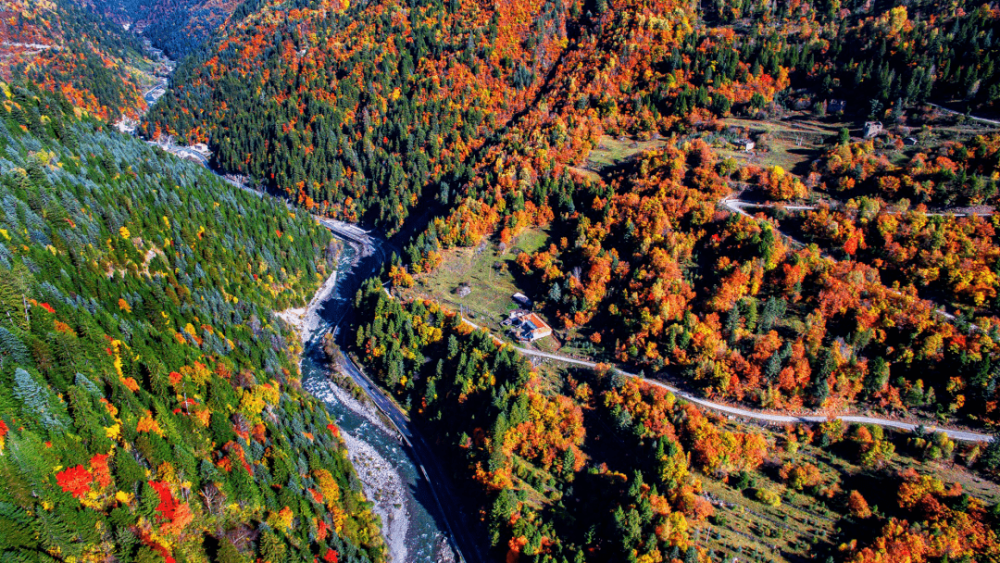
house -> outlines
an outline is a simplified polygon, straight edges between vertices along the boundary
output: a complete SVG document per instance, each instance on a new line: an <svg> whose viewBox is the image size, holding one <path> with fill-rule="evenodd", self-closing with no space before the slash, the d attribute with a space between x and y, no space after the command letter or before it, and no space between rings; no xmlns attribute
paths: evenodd
<svg viewBox="0 0 1000 563"><path fill-rule="evenodd" d="M838 113L842 112L846 110L846 101L842 100L832 99L827 102L827 113Z"/></svg>
<svg viewBox="0 0 1000 563"><path fill-rule="evenodd" d="M195 151L200 153L204 155L210 154L209 147L204 143L195 143L191 148Z"/></svg>
<svg viewBox="0 0 1000 563"><path fill-rule="evenodd" d="M916 138L912 137L906 137L904 140L904 144L907 146L914 146L914 145L918 144L918 140Z"/></svg>
<svg viewBox="0 0 1000 563"><path fill-rule="evenodd" d="M553 330L536 314L522 311L516 311L511 313L509 318L501 324L506 326L510 326L509 330L513 336L522 342L532 342L551 335Z"/></svg>
<svg viewBox="0 0 1000 563"><path fill-rule="evenodd" d="M514 301L524 308L529 309L531 308L532 304L531 300L527 296L522 293L518 292L513 295L512 298Z"/></svg>
<svg viewBox="0 0 1000 563"><path fill-rule="evenodd" d="M468 285L462 285L457 288L455 292L457 296L461 298L465 297L471 293L471 287Z"/></svg>
<svg viewBox="0 0 1000 563"><path fill-rule="evenodd" d="M747 138L740 138L731 142L735 145L741 150L745 152L750 152L754 149L755 145L754 141Z"/></svg>
<svg viewBox="0 0 1000 563"><path fill-rule="evenodd" d="M870 139L875 137L879 135L883 132L883 123L876 121L872 122L865 122L863 130L863 137L866 139Z"/></svg>

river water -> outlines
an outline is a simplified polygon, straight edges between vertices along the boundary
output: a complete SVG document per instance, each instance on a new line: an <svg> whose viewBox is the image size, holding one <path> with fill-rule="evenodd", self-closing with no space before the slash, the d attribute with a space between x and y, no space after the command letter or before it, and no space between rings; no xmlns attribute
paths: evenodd
<svg viewBox="0 0 1000 563"><path fill-rule="evenodd" d="M306 344L301 364L303 387L324 403L344 435L352 460L365 486L366 496L376 503L376 513L380 515L392 559L395 563L418 562L434 562L452 559L445 537L434 514L435 510L427 481L419 473L408 449L402 446L397 432L377 414L373 407L359 403L346 392L331 383L328 369L329 361L323 349L323 335L339 326L347 326L353 314L353 299L356 292L367 278L379 271L385 256L380 242L372 238L376 250L368 255L359 254L359 247L345 244L339 262L336 285L329 298L317 308L325 326Z"/></svg>

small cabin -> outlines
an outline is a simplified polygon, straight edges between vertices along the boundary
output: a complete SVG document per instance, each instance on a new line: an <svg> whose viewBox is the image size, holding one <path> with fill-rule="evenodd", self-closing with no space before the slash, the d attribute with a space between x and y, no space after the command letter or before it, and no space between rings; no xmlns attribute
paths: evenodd
<svg viewBox="0 0 1000 563"><path fill-rule="evenodd" d="M827 113L840 113L846 110L846 102L847 101L843 100L832 99L827 102Z"/></svg>
<svg viewBox="0 0 1000 563"><path fill-rule="evenodd" d="M877 121L871 122L865 122L863 130L863 137L866 139L870 139L875 137L883 133L884 129L883 124Z"/></svg>
<svg viewBox="0 0 1000 563"><path fill-rule="evenodd" d="M518 293L513 294L512 298L517 304L526 309L530 309L532 306L532 302L527 296L522 293L518 292Z"/></svg>

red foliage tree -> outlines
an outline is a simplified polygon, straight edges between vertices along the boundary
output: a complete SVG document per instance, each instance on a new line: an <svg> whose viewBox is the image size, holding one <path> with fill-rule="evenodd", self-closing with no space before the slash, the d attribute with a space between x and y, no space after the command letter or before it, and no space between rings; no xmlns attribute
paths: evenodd
<svg viewBox="0 0 1000 563"><path fill-rule="evenodd" d="M82 464L62 471L56 474L56 480L58 485L62 488L64 492L69 492L76 498L80 498L90 491L90 486L93 480L93 475Z"/></svg>

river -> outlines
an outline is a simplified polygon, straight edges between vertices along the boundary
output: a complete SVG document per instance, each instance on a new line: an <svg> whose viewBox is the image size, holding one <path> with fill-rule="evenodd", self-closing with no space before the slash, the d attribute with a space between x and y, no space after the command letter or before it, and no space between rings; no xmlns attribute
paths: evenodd
<svg viewBox="0 0 1000 563"><path fill-rule="evenodd" d="M370 405L360 403L344 390L336 387L330 380L328 359L323 349L323 336L328 332L348 323L353 315L353 296L366 279L380 270L385 257L381 242L371 236L370 253L357 244L347 244L340 258L334 291L316 307L324 324L306 344L301 365L303 387L322 401L331 413L345 438L351 458L365 486L366 495L376 503L376 511L383 520L383 530L393 561L397 563L451 561L454 557L438 519L438 510L429 484L418 469L410 449L401 444L400 434Z"/></svg>

